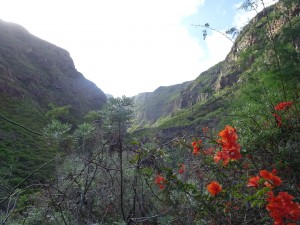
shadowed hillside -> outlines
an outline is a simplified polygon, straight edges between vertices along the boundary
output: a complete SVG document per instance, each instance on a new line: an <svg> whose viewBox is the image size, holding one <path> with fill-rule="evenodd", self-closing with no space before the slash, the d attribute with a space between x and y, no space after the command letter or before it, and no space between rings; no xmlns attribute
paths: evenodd
<svg viewBox="0 0 300 225"><path fill-rule="evenodd" d="M55 154L45 142L42 137L31 132L4 119L6 118L36 132L41 133L43 127L50 121L45 118L46 111L50 110L49 103L59 106L70 105L70 120L75 122L89 111L100 109L102 105L106 102L106 97L102 91L93 83L85 78L81 73L77 71L71 58L69 53L65 50L32 35L22 27L16 24L4 22L0 20L0 113L3 117L0 118L0 152L1 176L8 179L14 184L18 182L31 171ZM38 175L34 178L41 179L46 178L47 170L40 172L41 176Z"/></svg>

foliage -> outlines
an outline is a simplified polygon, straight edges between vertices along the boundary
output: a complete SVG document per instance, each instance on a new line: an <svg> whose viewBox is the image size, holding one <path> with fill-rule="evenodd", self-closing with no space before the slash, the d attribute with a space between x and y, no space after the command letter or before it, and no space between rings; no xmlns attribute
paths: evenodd
<svg viewBox="0 0 300 225"><path fill-rule="evenodd" d="M69 114L69 113L71 106L69 105L64 106L60 107L55 106L53 103L50 103L49 106L51 109L47 112L45 116L53 120L54 119L64 120Z"/></svg>
<svg viewBox="0 0 300 225"><path fill-rule="evenodd" d="M104 107L102 111L103 126L106 128L113 129L119 129L122 131L120 132L125 132L129 126L133 111L132 110L133 99L124 96L121 98L109 98L107 103Z"/></svg>
<svg viewBox="0 0 300 225"><path fill-rule="evenodd" d="M1 101L0 114L23 126L23 128L1 118L0 127L0 131L1 135L0 140L0 160L1 168L0 166L1 187L1 197L5 196L10 189L21 181L40 165L46 162L47 159L54 157L57 150L47 144L39 132L44 125L43 111L32 102L29 100L25 101L21 101L18 99L13 99L4 95L0 95ZM49 171L53 170L53 165L50 165L40 170L33 176L26 180L25 184L35 184L47 180L51 174ZM24 129L26 127L31 129L31 131ZM31 115L37 115L34 117Z"/></svg>
<svg viewBox="0 0 300 225"><path fill-rule="evenodd" d="M60 141L65 137L63 137L71 128L72 127L68 124L64 124L62 123L58 120L52 120L51 124L48 124L44 129L44 133L46 137L52 138L56 140Z"/></svg>
<svg viewBox="0 0 300 225"><path fill-rule="evenodd" d="M138 136L126 133L132 122L133 110L133 100L129 98L110 98L106 106L100 112L92 111L85 116L86 123L69 125L64 121L53 120L44 130L49 144L54 146L62 153L51 159L56 165L54 175L46 182L41 182L39 188L33 190L28 187L13 188L12 192L7 191L2 198L0 216L3 223L32 224L189 224L296 224L300 219L299 192L300 162L299 153L300 127L299 106L298 67L296 61L299 54L293 46L293 37L298 32L297 23L291 18L284 37L262 25L270 23L278 16L276 11L269 10L268 18L261 14L262 18L257 24L260 29L258 38L267 37L263 42L254 42L252 46L239 52L239 58L236 63L245 68L239 77L241 81L216 91L207 88L214 78L206 83L203 77L198 79L188 88L203 87L212 94L203 101L193 104L191 108L184 108L158 121L155 128L161 132L151 136L144 132ZM162 135L165 130L175 128L178 132L183 127L187 129L175 136ZM255 32L255 27L247 27L248 31ZM212 69L217 72L223 63ZM235 68L235 64L226 71Z"/></svg>
<svg viewBox="0 0 300 225"><path fill-rule="evenodd" d="M89 123L96 122L100 120L101 116L100 112L92 110L93 111L90 111L86 114L84 118L85 118L85 121Z"/></svg>

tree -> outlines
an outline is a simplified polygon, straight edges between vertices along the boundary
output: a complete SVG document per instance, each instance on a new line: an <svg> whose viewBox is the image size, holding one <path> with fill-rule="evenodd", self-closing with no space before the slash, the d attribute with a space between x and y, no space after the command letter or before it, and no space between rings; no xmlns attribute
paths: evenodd
<svg viewBox="0 0 300 225"><path fill-rule="evenodd" d="M133 103L133 99L124 96L121 98L110 98L104 108L102 112L103 120L103 124L105 128L109 130L110 135L111 150L118 150L119 160L120 186L120 207L122 214L124 222L126 219L124 208L124 195L125 193L123 181L124 181L123 166L124 137L129 126L133 115L133 109L132 111Z"/></svg>
<svg viewBox="0 0 300 225"><path fill-rule="evenodd" d="M126 132L126 131L129 127L131 120L133 116L133 99L125 96L121 97L108 99L108 101L103 110L101 111L103 123L104 128L105 128L111 132L119 135L123 138Z"/></svg>

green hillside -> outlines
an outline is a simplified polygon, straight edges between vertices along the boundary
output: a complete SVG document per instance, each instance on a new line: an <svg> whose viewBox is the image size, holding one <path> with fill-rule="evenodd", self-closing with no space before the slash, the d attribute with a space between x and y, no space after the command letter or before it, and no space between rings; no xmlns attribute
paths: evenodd
<svg viewBox="0 0 300 225"><path fill-rule="evenodd" d="M0 22L0 143L0 220L2 224L89 225L156 225L160 224L181 225L270 225L294 225L300 222L299 185L300 169L300 75L300 5L298 0L281 0L259 13L241 30L225 60L201 73L195 80L167 87L161 87L150 93L143 93L133 98L106 98L104 94L78 72L66 51L34 37L19 26ZM245 1L244 5L253 8L255 1Z"/></svg>
<svg viewBox="0 0 300 225"><path fill-rule="evenodd" d="M1 191L4 195L11 186L16 185L33 171L51 158L55 156L57 149L50 145L41 134L43 133L43 128L50 122L51 118L45 116L48 111L51 110L50 103L58 107L67 105L70 106L70 114L66 120L75 123L83 120L83 116L89 111L99 109L106 101L106 97L102 91L94 84L82 76L75 68L74 64L67 51L34 36L22 27L18 25L5 22L0 20L0 135L0 176L2 179ZM54 165L52 164L30 177L25 184L44 182L54 170Z"/></svg>
<svg viewBox="0 0 300 225"><path fill-rule="evenodd" d="M178 105L173 104L173 109L169 114L158 119L153 125L157 130L167 131L166 132L186 129L194 131L198 127L209 126L214 127L218 124L228 123L232 117L228 115L242 107L245 101L251 101L263 103L272 99L274 105L279 100L297 100L299 93L299 73L300 69L299 60L299 36L300 28L298 12L299 6L292 7L289 17L285 17L286 9L282 6L278 4L267 9L269 22L264 15L264 12L259 13L240 33L226 59L201 74L178 94L174 102ZM146 108L156 116L156 107L152 107L151 103L145 102L143 106L139 105L137 108L138 113L142 113L138 110Z"/></svg>

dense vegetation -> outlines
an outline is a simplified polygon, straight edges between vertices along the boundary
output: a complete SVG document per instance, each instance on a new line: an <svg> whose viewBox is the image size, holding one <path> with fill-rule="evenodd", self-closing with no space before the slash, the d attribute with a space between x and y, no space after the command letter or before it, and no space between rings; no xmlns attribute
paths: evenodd
<svg viewBox="0 0 300 225"><path fill-rule="evenodd" d="M42 129L51 121L51 117L46 115L47 111L52 110L54 106L53 103L59 106L70 105L70 111L69 122L74 124L79 123L83 120L83 116L90 110L95 109L100 109L102 105L106 102L106 97L96 85L86 79L76 70L72 60L67 51L34 36L20 26L0 20L0 121L0 169L1 185L0 190L1 196L5 196L12 187L18 184L33 171L38 168L56 155L59 150L48 144L42 134ZM49 177L55 166L54 164L49 164L28 178L24 184L34 184L44 183Z"/></svg>
<svg viewBox="0 0 300 225"><path fill-rule="evenodd" d="M38 139L42 139L49 154L54 151L57 156L32 162L33 168L17 168L10 162L3 171L1 186L0 212L1 224L175 224L296 224L300 220L299 192L300 144L299 74L300 70L299 37L300 29L299 2L294 0L283 0L258 14L242 32L235 42L252 43L243 47L235 45L229 58L233 59L230 65L221 62L202 76L198 77L188 88L192 91L182 93L190 96L198 88L198 92L209 94L199 102L195 101L159 120L150 128L138 129L129 135L128 131L134 121L133 99L125 97L119 98L110 98L105 106L100 110L91 111L85 115L83 123L74 125L69 105L58 107L52 104L47 114L49 123L41 132L41 137L19 126L20 134L31 136L31 144L34 149ZM11 182L8 167L14 170L19 169L30 175L38 175L48 179L36 181L27 178ZM220 68L225 68L229 77L209 77ZM54 171L49 177L40 172L50 170ZM6 148L1 145L1 157L5 157ZM220 80L218 88L209 85ZM247 0L243 7L254 7ZM16 144L22 145L20 138L16 137ZM9 128L17 125L6 121ZM36 128L30 124L24 124L25 127ZM175 90L172 96L178 97Z"/></svg>

